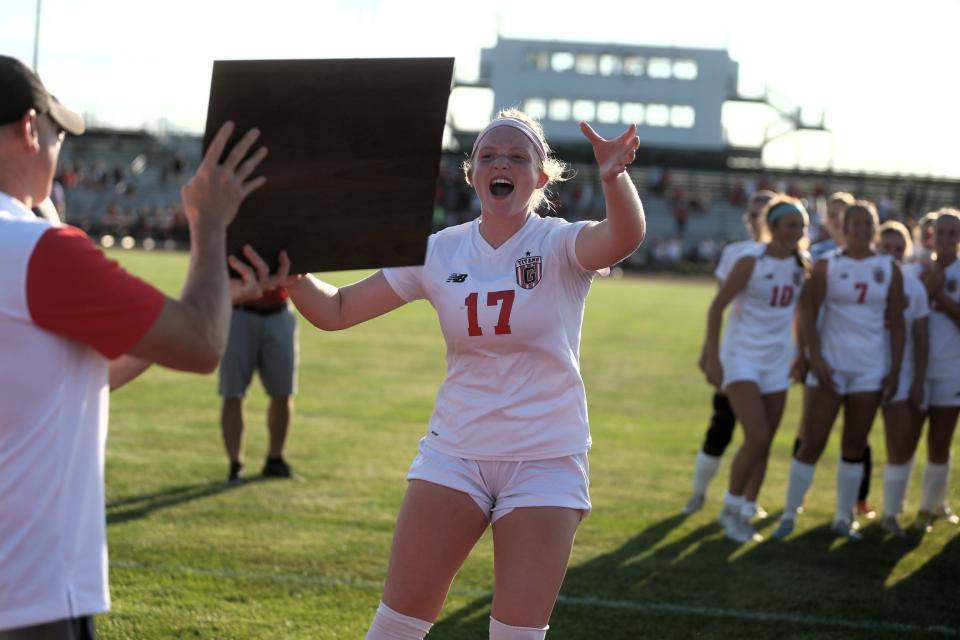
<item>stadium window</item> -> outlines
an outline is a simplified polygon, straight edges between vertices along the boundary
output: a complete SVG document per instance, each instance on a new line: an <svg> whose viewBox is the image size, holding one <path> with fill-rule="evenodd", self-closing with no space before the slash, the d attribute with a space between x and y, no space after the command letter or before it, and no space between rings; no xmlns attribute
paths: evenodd
<svg viewBox="0 0 960 640"><path fill-rule="evenodd" d="M574 55L569 52L559 51L561 52L554 52L551 56L551 68L556 72L564 72L569 71L574 68L575 59Z"/></svg>
<svg viewBox="0 0 960 640"><path fill-rule="evenodd" d="M571 104L569 100L565 99L551 99L549 102L549 107L548 111L549 119L556 121L565 121L570 119L571 113Z"/></svg>
<svg viewBox="0 0 960 640"><path fill-rule="evenodd" d="M605 123L615 123L619 122L620 116L620 106L618 103L609 101L602 101L598 103L597 116L598 121Z"/></svg>
<svg viewBox="0 0 960 640"><path fill-rule="evenodd" d="M638 76L642 76L644 73L644 68L645 62L644 58L637 56L626 56L623 61L623 72L625 75Z"/></svg>
<svg viewBox="0 0 960 640"><path fill-rule="evenodd" d="M623 103L621 111L621 122L628 125L633 124L641 125L644 120L644 108L643 104L630 102L631 103Z"/></svg>
<svg viewBox="0 0 960 640"><path fill-rule="evenodd" d="M604 54L600 56L598 65L600 74L606 76L622 74L623 62L619 56L611 54Z"/></svg>
<svg viewBox="0 0 960 640"><path fill-rule="evenodd" d="M698 67L696 61L691 59L678 59L673 62L673 76L679 79L686 80L695 80L698 75Z"/></svg>
<svg viewBox="0 0 960 640"><path fill-rule="evenodd" d="M546 101L542 98L527 98L523 104L523 110L526 114L535 119L540 120L545 117L547 112Z"/></svg>
<svg viewBox="0 0 960 640"><path fill-rule="evenodd" d="M573 118L576 120L585 120L590 121L594 119L596 114L596 106L592 100L577 100L573 102Z"/></svg>
<svg viewBox="0 0 960 640"><path fill-rule="evenodd" d="M695 123L695 109L690 106L677 105L670 108L670 126L678 128L692 128Z"/></svg>
<svg viewBox="0 0 960 640"><path fill-rule="evenodd" d="M597 55L590 53L580 53L576 55L575 62L575 68L577 73L584 74L593 75L597 73Z"/></svg>
<svg viewBox="0 0 960 640"><path fill-rule="evenodd" d="M651 58L647 70L648 75L652 78L665 79L670 78L672 74L671 63L670 59L666 58Z"/></svg>
<svg viewBox="0 0 960 640"><path fill-rule="evenodd" d="M668 106L664 104L648 104L645 109L645 117L647 125L653 127L661 127L669 125L670 111Z"/></svg>
<svg viewBox="0 0 960 640"><path fill-rule="evenodd" d="M549 55L547 52L539 50L528 50L526 58L527 64L539 71L545 71L549 69Z"/></svg>

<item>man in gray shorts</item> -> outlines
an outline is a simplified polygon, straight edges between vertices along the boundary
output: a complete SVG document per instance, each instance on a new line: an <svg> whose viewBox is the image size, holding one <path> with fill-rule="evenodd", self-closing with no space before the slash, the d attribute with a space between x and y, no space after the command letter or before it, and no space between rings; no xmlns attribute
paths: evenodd
<svg viewBox="0 0 960 640"><path fill-rule="evenodd" d="M258 371L265 390L270 399L267 415L267 425L269 433L269 451L262 470L263 477L288 478L295 477L284 457L284 449L293 408L293 395L296 390L297 346L297 324L295 316L288 307L286 290L281 288L266 293L260 298L250 303L233 306L228 343L219 369L219 393L222 397L221 427L225 447L229 460L228 483L235 484L244 480L244 397L251 382L254 371Z"/></svg>

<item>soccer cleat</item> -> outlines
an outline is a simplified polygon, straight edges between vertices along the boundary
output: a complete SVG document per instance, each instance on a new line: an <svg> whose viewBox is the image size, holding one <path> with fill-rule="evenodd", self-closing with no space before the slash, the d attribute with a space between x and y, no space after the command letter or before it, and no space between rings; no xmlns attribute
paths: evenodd
<svg viewBox="0 0 960 640"><path fill-rule="evenodd" d="M897 520L896 516L890 515L884 515L880 521L880 526L891 535L897 538L903 539L908 536Z"/></svg>
<svg viewBox="0 0 960 640"><path fill-rule="evenodd" d="M226 481L228 485L236 485L241 484L245 481L244 465L239 462L230 462L228 475Z"/></svg>
<svg viewBox="0 0 960 640"><path fill-rule="evenodd" d="M685 515L689 515L694 513L703 507L705 500L705 494L693 494L681 511Z"/></svg>
<svg viewBox="0 0 960 640"><path fill-rule="evenodd" d="M723 528L727 538L741 544L745 543L752 540L752 535L744 526L744 521L741 516L739 508L729 506L725 506L718 517L718 522Z"/></svg>
<svg viewBox="0 0 960 640"><path fill-rule="evenodd" d="M855 526L855 521L852 522L849 520L841 518L837 518L832 522L830 529L839 536L852 540L861 540L863 536L858 530L858 526Z"/></svg>
<svg viewBox="0 0 960 640"><path fill-rule="evenodd" d="M947 505L941 505L941 507L932 512L922 510L918 512L916 524L914 525L928 533L932 532L934 522L938 520L944 520L947 524L960 525L960 518Z"/></svg>
<svg viewBox="0 0 960 640"><path fill-rule="evenodd" d="M769 513L761 506L757 503L756 512L753 516L758 519L763 520L769 517Z"/></svg>
<svg viewBox="0 0 960 640"><path fill-rule="evenodd" d="M267 458L261 471L261 475L266 478L296 479L300 479L292 470L288 463L282 458Z"/></svg>
<svg viewBox="0 0 960 640"><path fill-rule="evenodd" d="M745 534L754 542L762 542L764 539L763 535L756 531L756 530L750 522L749 519L741 519L741 527Z"/></svg>
<svg viewBox="0 0 960 640"><path fill-rule="evenodd" d="M874 519L877 514L875 510L866 500L857 501L855 508L855 514L869 519Z"/></svg>
<svg viewBox="0 0 960 640"><path fill-rule="evenodd" d="M960 517L950 509L950 507L944 504L938 509L934 513L937 519L941 519L952 525L960 525Z"/></svg>
<svg viewBox="0 0 960 640"><path fill-rule="evenodd" d="M782 517L776 529L771 534L771 539L782 539L787 537L794 531L795 525L795 519L793 518Z"/></svg>

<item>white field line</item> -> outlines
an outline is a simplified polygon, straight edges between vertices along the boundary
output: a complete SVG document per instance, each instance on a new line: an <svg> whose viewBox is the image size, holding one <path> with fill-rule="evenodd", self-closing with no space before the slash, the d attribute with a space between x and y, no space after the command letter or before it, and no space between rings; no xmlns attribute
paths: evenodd
<svg viewBox="0 0 960 640"><path fill-rule="evenodd" d="M960 629L941 625L918 625L905 623L821 617L794 613L783 613L703 607L665 603L607 599L587 596L566 596L561 594L558 598L558 603L566 605L672 614L696 617L732 619L754 622L785 623L816 627L829 627L865 631L925 634L952 637L960 636ZM116 569L162 573L202 575L228 578L249 579L319 586L348 587L377 591L382 589L383 583L379 581L332 577L324 575L240 570L221 568L199 568L180 565L146 565L134 562L116 561L109 564ZM458 597L489 598L493 595L488 591L459 589L455 586L449 593Z"/></svg>

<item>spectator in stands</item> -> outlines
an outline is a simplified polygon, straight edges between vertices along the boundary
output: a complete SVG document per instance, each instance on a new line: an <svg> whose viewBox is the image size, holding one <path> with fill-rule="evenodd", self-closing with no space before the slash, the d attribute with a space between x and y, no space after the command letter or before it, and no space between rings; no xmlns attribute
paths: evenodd
<svg viewBox="0 0 960 640"><path fill-rule="evenodd" d="M64 134L83 134L84 120L51 97L37 76L16 59L0 55L0 274L0 445L0 637L7 640L47 638L85 640L94 637L93 615L109 609L103 476L109 390L129 382L153 362L185 371L210 372L217 366L226 339L229 316L228 278L224 268L225 230L243 199L265 180L249 178L267 151L262 148L241 164L257 137L255 129L242 138L222 165L218 162L233 128L225 125L215 138L201 167L182 192L193 238L190 268L180 298L171 299L110 261L75 227L52 225L35 217L30 208L49 197Z"/></svg>

